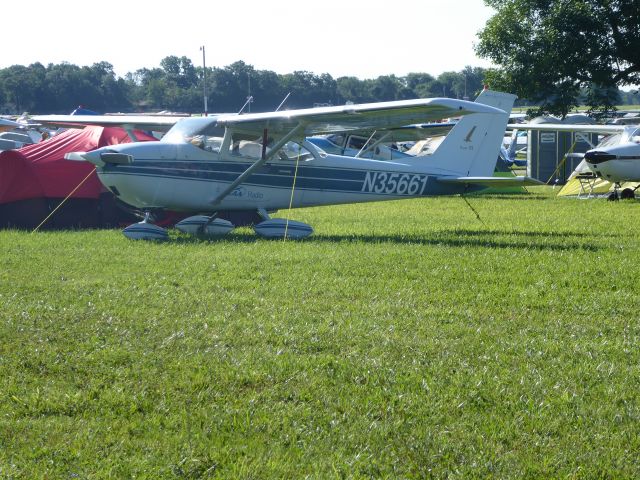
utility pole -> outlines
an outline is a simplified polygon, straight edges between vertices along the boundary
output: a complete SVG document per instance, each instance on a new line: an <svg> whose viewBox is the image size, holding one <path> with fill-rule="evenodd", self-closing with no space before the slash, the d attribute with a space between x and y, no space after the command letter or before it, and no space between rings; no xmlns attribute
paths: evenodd
<svg viewBox="0 0 640 480"><path fill-rule="evenodd" d="M202 51L203 73L203 85L204 107L204 116L206 117L208 116L207 95L206 71L206 69L205 46L201 46L200 49Z"/></svg>

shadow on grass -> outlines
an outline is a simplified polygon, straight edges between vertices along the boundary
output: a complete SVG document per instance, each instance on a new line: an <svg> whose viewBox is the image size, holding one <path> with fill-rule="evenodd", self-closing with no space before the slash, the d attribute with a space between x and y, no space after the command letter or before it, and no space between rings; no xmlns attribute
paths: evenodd
<svg viewBox="0 0 640 480"><path fill-rule="evenodd" d="M600 235L589 233L564 231L556 232L534 231L499 230L464 229L456 229L446 232L455 235L472 236L503 235L521 237L548 237L569 238L573 237L577 238L586 237L594 237Z"/></svg>
<svg viewBox="0 0 640 480"><path fill-rule="evenodd" d="M467 198L475 200L478 199L492 199L513 200L517 200L521 201L525 200L536 201L551 200L555 198L554 196L548 196L535 194L523 193L514 193L510 194L504 193L473 193L466 195Z"/></svg>
<svg viewBox="0 0 640 480"><path fill-rule="evenodd" d="M287 240L287 242L298 242L315 244L328 243L357 243L378 244L389 243L401 245L415 245L457 247L481 247L485 248L562 251L581 250L593 252L598 251L599 247L589 243L569 239L573 237L584 237L586 234L563 232L555 233L533 232L465 230L452 230L426 235L365 235L361 234L345 235L327 235L317 234L302 240ZM277 243L284 240L267 240L250 233L235 233L225 237L209 239L183 235L171 240L181 244L254 243L260 241L266 241ZM507 239L491 238L497 236L507 236L512 237ZM535 239L527 241L527 237Z"/></svg>

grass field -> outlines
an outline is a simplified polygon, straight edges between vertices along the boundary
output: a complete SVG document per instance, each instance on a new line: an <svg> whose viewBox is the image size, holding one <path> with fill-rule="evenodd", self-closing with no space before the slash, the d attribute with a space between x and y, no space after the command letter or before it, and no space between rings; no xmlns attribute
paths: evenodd
<svg viewBox="0 0 640 480"><path fill-rule="evenodd" d="M484 478L637 478L640 474L640 284L638 277L640 205L635 201L557 199L543 187L526 196L480 196L469 198L481 220L457 197L297 210L290 217L312 224L317 233L302 242L260 240L247 228L218 241L200 241L172 232L169 243L129 242L118 230L36 233L0 231L0 478Z"/></svg>

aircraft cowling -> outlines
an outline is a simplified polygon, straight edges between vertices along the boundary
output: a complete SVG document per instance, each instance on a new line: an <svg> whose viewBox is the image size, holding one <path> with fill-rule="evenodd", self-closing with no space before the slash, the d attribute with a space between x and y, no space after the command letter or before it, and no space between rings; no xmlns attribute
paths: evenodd
<svg viewBox="0 0 640 480"><path fill-rule="evenodd" d="M634 143L620 146L603 149L592 150L586 153L584 158L596 175L612 182L618 183L628 181L640 181L640 145Z"/></svg>
<svg viewBox="0 0 640 480"><path fill-rule="evenodd" d="M617 157L616 155L608 152L595 150L589 150L584 155L584 159L588 164L596 165L607 161L616 159Z"/></svg>

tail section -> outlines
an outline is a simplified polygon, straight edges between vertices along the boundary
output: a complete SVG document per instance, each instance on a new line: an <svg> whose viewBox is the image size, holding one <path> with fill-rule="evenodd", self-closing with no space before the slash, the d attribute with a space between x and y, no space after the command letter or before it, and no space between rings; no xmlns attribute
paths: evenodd
<svg viewBox="0 0 640 480"><path fill-rule="evenodd" d="M516 97L515 95L487 90L483 90L475 102L501 109L504 113L476 113L465 116L457 123L438 148L428 160L429 170L443 176L472 177L492 176L495 167L512 107Z"/></svg>

